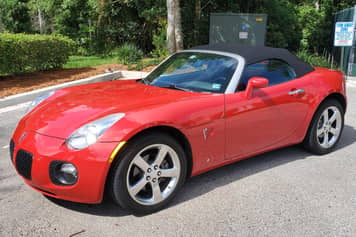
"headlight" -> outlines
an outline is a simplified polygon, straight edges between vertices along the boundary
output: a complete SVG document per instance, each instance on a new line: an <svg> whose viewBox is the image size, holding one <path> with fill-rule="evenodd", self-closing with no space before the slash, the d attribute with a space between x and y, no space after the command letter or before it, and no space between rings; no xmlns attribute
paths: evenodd
<svg viewBox="0 0 356 237"><path fill-rule="evenodd" d="M51 96L55 93L55 91L51 91L51 92L46 93L37 98L31 102L31 103L27 109L26 113L28 113L29 112L39 104Z"/></svg>
<svg viewBox="0 0 356 237"><path fill-rule="evenodd" d="M101 135L116 122L122 118L123 118L125 114L121 113L116 113L118 114L113 114L102 118L95 121L87 124L81 127L71 134L71 136L67 139L66 143L69 148L75 150L80 150L85 148L92 144L96 143L97 139Z"/></svg>

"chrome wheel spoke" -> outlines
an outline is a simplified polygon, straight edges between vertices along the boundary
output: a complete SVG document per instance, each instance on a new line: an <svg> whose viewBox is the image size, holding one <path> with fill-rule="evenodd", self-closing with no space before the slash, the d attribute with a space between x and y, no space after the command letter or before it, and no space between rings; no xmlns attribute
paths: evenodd
<svg viewBox="0 0 356 237"><path fill-rule="evenodd" d="M130 194L135 196L138 193L144 188L147 183L146 178L145 177L141 178L135 185L129 187L129 192Z"/></svg>
<svg viewBox="0 0 356 237"><path fill-rule="evenodd" d="M329 119L328 116L328 109L327 109L323 112L322 117L323 115L323 125L325 125Z"/></svg>
<svg viewBox="0 0 356 237"><path fill-rule="evenodd" d="M323 138L323 140L322 145L326 147L328 147L329 143L328 144L329 140L329 136L328 132L325 132Z"/></svg>
<svg viewBox="0 0 356 237"><path fill-rule="evenodd" d="M163 196L158 182L154 182L156 183L151 183L152 191L152 195L153 201L157 203L163 200Z"/></svg>
<svg viewBox="0 0 356 237"><path fill-rule="evenodd" d="M179 170L175 168L170 168L172 169L161 169L161 177L178 177L179 175Z"/></svg>
<svg viewBox="0 0 356 237"><path fill-rule="evenodd" d="M337 128L330 128L330 131L329 132L335 136L339 133L338 132Z"/></svg>
<svg viewBox="0 0 356 237"><path fill-rule="evenodd" d="M162 162L166 156L168 151L168 148L165 146L161 146L159 149L159 151L155 159L154 163L159 166L160 166Z"/></svg>
<svg viewBox="0 0 356 237"><path fill-rule="evenodd" d="M140 155L138 155L134 158L133 163L143 171L146 172L147 169L151 167L150 166Z"/></svg>
<svg viewBox="0 0 356 237"><path fill-rule="evenodd" d="M318 129L317 130L317 137L319 137L324 134L324 130L323 127Z"/></svg>

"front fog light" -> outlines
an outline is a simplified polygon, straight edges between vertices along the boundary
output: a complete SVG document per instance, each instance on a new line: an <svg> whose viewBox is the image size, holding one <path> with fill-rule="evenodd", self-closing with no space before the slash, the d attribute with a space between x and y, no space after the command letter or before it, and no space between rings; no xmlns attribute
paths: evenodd
<svg viewBox="0 0 356 237"><path fill-rule="evenodd" d="M58 161L54 161L52 162L51 162L49 171L51 180L54 184L67 186L72 185L73 185L77 182L78 176L78 172L76 167L72 164L67 162Z"/></svg>

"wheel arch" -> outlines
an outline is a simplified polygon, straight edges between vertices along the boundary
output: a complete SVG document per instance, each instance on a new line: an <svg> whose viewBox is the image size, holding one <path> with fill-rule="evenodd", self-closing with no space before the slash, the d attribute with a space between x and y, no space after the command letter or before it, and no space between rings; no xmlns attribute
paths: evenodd
<svg viewBox="0 0 356 237"><path fill-rule="evenodd" d="M178 129L173 127L164 125L159 125L161 126L156 126L147 128L139 132L129 139L129 141L136 138L136 137L151 133L164 133L169 135L173 138L178 141L178 142L182 147L186 154L187 160L187 177L190 177L192 172L193 164L192 150L188 139L185 134Z"/></svg>
<svg viewBox="0 0 356 237"><path fill-rule="evenodd" d="M344 110L345 113L346 111L347 105L346 98L340 93L335 92L328 95L328 96L324 98L318 106L317 108L319 108L321 104L325 101L329 99L334 99L338 101L342 106Z"/></svg>
<svg viewBox="0 0 356 237"><path fill-rule="evenodd" d="M149 127L139 131L128 139L125 144L116 156L110 166L109 173L111 172L112 166L113 168L115 162L118 162L118 156L120 155L130 142L138 137L153 133L162 133L166 134L170 136L178 142L182 147L185 152L187 159L187 178L191 176L193 165L192 149L188 139L185 134L178 129L174 127L165 125L158 125L150 127Z"/></svg>
<svg viewBox="0 0 356 237"><path fill-rule="evenodd" d="M332 100L338 102L344 111L343 111L345 114L347 103L346 99L344 95L336 92L337 93L332 93L322 99L316 108L310 121L309 122L308 128L302 143L305 148L313 153L318 155L322 155L331 152L333 148L334 149L336 144L340 138L343 126L341 126L341 130L337 138L337 139L331 146L327 147L321 147L320 143L319 142L319 146L314 144L316 144L315 139L317 139L316 137L316 133L311 133L317 129L317 125L322 112L328 106L333 105L337 102L331 103L327 103L327 102ZM343 122L344 118L342 118Z"/></svg>
<svg viewBox="0 0 356 237"><path fill-rule="evenodd" d="M305 131L303 142L304 142L308 134L313 120L318 110L322 104L326 101L330 99L334 99L340 103L346 113L347 103L345 96L342 94L337 92L333 92L321 100L319 104L316 106L312 116L311 117L308 123L306 133Z"/></svg>
<svg viewBox="0 0 356 237"><path fill-rule="evenodd" d="M112 174L115 167L120 160L118 156L126 149L128 144L134 139L145 134L156 133L158 132L167 134L173 138L178 141L178 142L183 148L185 152L187 159L187 173L186 178L190 177L192 173L193 164L192 149L187 137L181 131L176 128L169 126L164 125L155 126L146 128L140 131L135 134L125 143L120 151L116 154L114 159L110 165L106 177L103 193L103 197L108 197L110 193L109 192L112 181Z"/></svg>

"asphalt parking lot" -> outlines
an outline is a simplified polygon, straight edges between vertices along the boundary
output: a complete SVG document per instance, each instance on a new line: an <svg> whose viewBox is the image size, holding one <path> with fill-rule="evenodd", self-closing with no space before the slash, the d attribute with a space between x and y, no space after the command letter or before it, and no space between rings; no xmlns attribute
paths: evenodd
<svg viewBox="0 0 356 237"><path fill-rule="evenodd" d="M348 83L348 98L349 102L344 131L337 150L325 156L315 156L308 153L298 146L287 147L224 167L218 169L188 180L181 192L169 207L155 214L138 217L124 211L109 201L99 205L89 205L49 199L25 185L12 166L9 158L8 143L13 129L25 110L23 107L0 111L0 236L168 236L356 236L356 84Z"/></svg>

